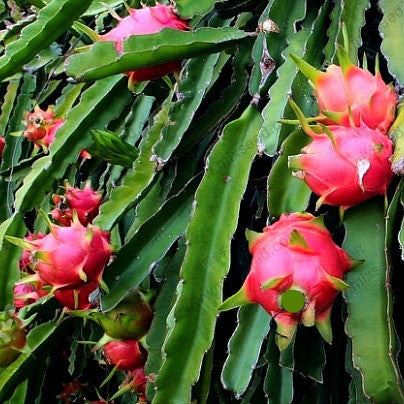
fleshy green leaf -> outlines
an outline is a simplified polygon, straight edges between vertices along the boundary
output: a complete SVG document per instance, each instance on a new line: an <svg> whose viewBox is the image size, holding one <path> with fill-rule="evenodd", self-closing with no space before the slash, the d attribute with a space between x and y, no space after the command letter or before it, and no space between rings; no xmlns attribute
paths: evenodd
<svg viewBox="0 0 404 404"><path fill-rule="evenodd" d="M235 45L247 38L249 34L235 28L228 27L218 28L204 27L192 32L186 32L167 28L155 34L132 36L123 42L123 53L119 54L116 50L113 42L96 42L89 51L76 54L69 58L66 65L66 70L68 74L79 80L88 81L96 80L107 76L177 60L181 60L217 52Z"/></svg>
<svg viewBox="0 0 404 404"><path fill-rule="evenodd" d="M203 15L209 12L213 8L214 4L225 0L206 0L202 1L198 0L175 0L175 4L177 9L180 16L184 18L190 18L196 15Z"/></svg>
<svg viewBox="0 0 404 404"><path fill-rule="evenodd" d="M346 214L346 236L343 245L347 252L356 259L365 258L365 262L347 274L346 281L352 286L345 293L348 311L345 329L352 341L353 366L360 371L362 379L362 387L365 394L376 402L402 402L404 398L404 387L397 361L397 344L391 309L392 305L392 296L390 286L390 269L385 254L385 238L390 246L392 224L394 220L394 214L398 201L393 202L389 210L387 228L384 218L383 200L378 197L355 208L351 208ZM374 365L377 357L377 366Z"/></svg>
<svg viewBox="0 0 404 404"><path fill-rule="evenodd" d="M46 48L51 45L53 41L70 28L71 24L90 6L92 0L58 0L51 3L39 11L37 20L27 26L22 30L19 38L6 47L5 54L0 59L0 81L19 71L23 65L31 61L41 50Z"/></svg>
<svg viewBox="0 0 404 404"><path fill-rule="evenodd" d="M246 390L249 384L254 369L257 363L263 341L269 330L271 318L265 310L259 305L250 305L240 308L238 314L238 325L229 342L229 352L222 371L221 379L226 389L233 391L238 396L242 395Z"/></svg>
<svg viewBox="0 0 404 404"><path fill-rule="evenodd" d="M262 122L259 112L251 105L240 118L230 123L225 127L223 135L210 154L204 178L196 193L195 209L187 231L188 248L181 272L182 280L179 285L178 296L174 311L175 324L164 346L166 358L156 380L157 391L154 399L154 403L181 402L188 402L192 385L198 378L203 356L212 343L215 321L221 301L223 279L229 269L230 259L230 240L236 228L239 211L239 204L245 189L252 160L255 156L258 131ZM172 377L177 374L182 377Z"/></svg>

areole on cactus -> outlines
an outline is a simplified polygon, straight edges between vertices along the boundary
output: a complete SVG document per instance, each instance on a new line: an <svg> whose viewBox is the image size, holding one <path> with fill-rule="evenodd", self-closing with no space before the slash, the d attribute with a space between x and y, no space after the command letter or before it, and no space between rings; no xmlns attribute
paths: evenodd
<svg viewBox="0 0 404 404"><path fill-rule="evenodd" d="M250 251L253 256L250 271L240 291L222 304L221 310L227 310L242 304L258 303L276 320L278 336L277 342L280 349L285 349L291 341L298 323L302 323L307 326L316 326L325 340L331 343L332 335L330 320L332 305L339 291L344 290L349 287L343 280L344 273L350 270L357 262L350 257L347 253L335 244L330 234L324 225L321 217L315 217L308 213L295 213L287 215L282 215L279 221L265 228L262 234L249 231Z"/></svg>
<svg viewBox="0 0 404 404"><path fill-rule="evenodd" d="M314 90L318 103L320 114L318 121L324 124L329 125L355 126L360 127L364 124L372 129L377 129L386 132L394 120L397 101L397 95L392 87L385 84L377 68L375 76L367 70L357 67L351 63L344 48L340 46L338 51L340 66L332 64L323 72L317 70L302 59L292 53L291 56L302 73L308 77L314 86Z"/></svg>

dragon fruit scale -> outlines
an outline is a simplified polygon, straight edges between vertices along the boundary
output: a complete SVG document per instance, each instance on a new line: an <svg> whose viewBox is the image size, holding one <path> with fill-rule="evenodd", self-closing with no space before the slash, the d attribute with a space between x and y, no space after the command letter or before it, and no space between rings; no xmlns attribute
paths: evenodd
<svg viewBox="0 0 404 404"><path fill-rule="evenodd" d="M379 72L373 75L368 71L350 63L343 48L340 48L339 53L340 62L342 67L333 64L328 67L325 72L318 71L302 59L291 53L291 56L303 74L307 76L314 85L314 91L319 105L320 117L319 121L327 125L360 126L364 124L372 129L377 129L386 132L394 120L397 101L397 95L392 87L385 84Z"/></svg>
<svg viewBox="0 0 404 404"><path fill-rule="evenodd" d="M54 293L55 298L68 310L87 310L93 307L93 304L90 300L90 295L97 290L99 285L97 281L93 281L91 282L84 282L80 284L73 287L66 287L55 290Z"/></svg>
<svg viewBox="0 0 404 404"><path fill-rule="evenodd" d="M287 215L282 215L277 222L265 228L263 234L248 232L252 261L250 271L240 291L222 304L221 310L228 310L241 304L258 303L274 318L277 324L277 342L280 349L285 349L289 344L294 334L297 324L302 323L306 326L316 326L325 340L331 343L332 335L330 323L330 315L333 303L340 290L344 290L349 287L343 280L344 274L348 271L357 263L343 250L334 243L330 234L324 225L321 217L316 217L307 213L295 213ZM301 298L301 303L295 310L290 308ZM290 298L294 299L290 305Z"/></svg>
<svg viewBox="0 0 404 404"><path fill-rule="evenodd" d="M112 253L112 248L109 242L109 233L103 231L99 228L93 225L83 226L79 221L74 221L70 227L63 227L51 224L51 232L42 238L30 241L16 239L12 237L6 238L11 242L18 245L22 245L27 249L31 251L32 261L34 262L33 269L36 273L30 280L35 277L45 284L52 286L54 290L65 287L72 287L87 282L95 281L100 282L104 268L108 262Z"/></svg>
<svg viewBox="0 0 404 404"><path fill-rule="evenodd" d="M181 19L173 13L170 7L161 4L157 4L153 7L144 7L140 9L129 9L130 15L124 18L120 18L117 26L104 35L99 35L100 41L114 41L116 50L122 53L123 40L131 36L138 35L143 35L156 33L165 28L170 28L180 30L186 30L190 27L187 22ZM125 73L129 76L130 83L134 83L154 79L175 71L179 71L181 67L181 61L173 61L156 66L152 66Z"/></svg>
<svg viewBox="0 0 404 404"><path fill-rule="evenodd" d="M70 226L73 219L74 211L76 212L78 219L83 226L88 225L97 216L100 204L102 199L102 195L96 191L94 191L88 183L82 190L71 186L66 181L65 186L65 195L54 194L52 199L56 206L51 212L52 217L64 226Z"/></svg>

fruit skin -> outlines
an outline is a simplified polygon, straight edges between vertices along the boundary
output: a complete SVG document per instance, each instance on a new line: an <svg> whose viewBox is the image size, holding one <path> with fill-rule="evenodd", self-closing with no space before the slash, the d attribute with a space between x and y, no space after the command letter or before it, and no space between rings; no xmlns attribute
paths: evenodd
<svg viewBox="0 0 404 404"><path fill-rule="evenodd" d="M73 288L68 287L62 288L55 290L54 295L57 300L68 310L87 310L93 307L93 303L89 301L90 294L92 294L98 287L98 282L96 281L87 283L83 282L82 284L78 285Z"/></svg>
<svg viewBox="0 0 404 404"><path fill-rule="evenodd" d="M255 236L250 245L252 260L250 271L238 296L242 304L251 303L258 303L276 320L278 334L277 342L281 350L285 349L290 343L298 323L302 323L308 326L316 325L326 341L331 342L332 334L329 320L332 305L339 291L349 287L343 280L344 274L353 267L354 262L347 253L335 244L330 234L323 224L321 217L317 218L307 213L294 213L287 215L282 215L278 221L272 225L265 228L263 233ZM289 312L283 307L282 296L289 290L299 291L304 297L304 304L295 312ZM232 305L224 309L236 307Z"/></svg>
<svg viewBox="0 0 404 404"><path fill-rule="evenodd" d="M65 185L65 195L54 194L52 199L56 206L51 212L52 217L64 226L70 226L72 222L74 210L77 214L78 219L83 226L87 226L97 216L102 199L102 195L96 191L95 192L88 183L83 189L74 188L67 183Z"/></svg>
<svg viewBox="0 0 404 404"><path fill-rule="evenodd" d="M344 209L354 206L376 195L384 195L393 177L390 160L393 150L393 143L388 137L378 130L371 129L364 125L357 127L348 127L332 125L322 133L316 133L311 130L305 130L312 138L311 143L302 149L302 154L289 157L289 168L294 169L294 175L305 182L313 192L320 196L317 207L323 203L331 205L340 206Z"/></svg>
<svg viewBox="0 0 404 404"><path fill-rule="evenodd" d="M34 269L43 283L51 285L55 289L66 287L72 287L82 284L82 282L100 281L105 267L109 260L112 253L112 248L109 242L109 233L103 231L99 228L93 225L83 226L80 222L76 221L69 227L62 227L55 225L51 225L51 232L41 239L35 240L29 242L32 254L35 258L36 263Z"/></svg>
<svg viewBox="0 0 404 404"><path fill-rule="evenodd" d="M5 138L1 136L0 137L0 159L2 156L5 145Z"/></svg>
<svg viewBox="0 0 404 404"><path fill-rule="evenodd" d="M180 30L187 30L189 27L188 22L181 19L173 13L170 7L159 4L153 7L144 7L140 9L130 9L130 15L119 20L118 25L107 33L98 37L102 41L114 41L116 50L121 53L123 49L123 40L131 36L151 34L159 32L164 28L170 28ZM179 71L181 67L181 61L175 61L156 66L152 66L125 73L130 77L131 83L154 79L175 71Z"/></svg>
<svg viewBox="0 0 404 404"><path fill-rule="evenodd" d="M105 314L99 313L90 313L89 316L101 325L107 335L113 338L122 340L139 339L145 335L148 332L153 316L152 310L147 302L143 300L139 292L133 290L115 307Z"/></svg>
<svg viewBox="0 0 404 404"><path fill-rule="evenodd" d="M127 376L128 384L135 393L141 399L145 402L147 402L146 396L145 395L147 382L147 378L143 367L141 367L134 370L129 371Z"/></svg>
<svg viewBox="0 0 404 404"><path fill-rule="evenodd" d="M140 367L144 365L146 357L145 358L146 354L141 351L140 344L135 340L119 340L115 341L111 341L104 345L103 350L104 355L108 363L115 366L121 370L133 370Z"/></svg>
<svg viewBox="0 0 404 404"><path fill-rule="evenodd" d="M6 367L14 361L20 354L20 350L26 345L26 333L22 322L16 315L9 312L0 312L0 368Z"/></svg>
<svg viewBox="0 0 404 404"><path fill-rule="evenodd" d="M40 298L34 286L30 284L20 284L14 286L14 306L18 309L35 302L36 301Z"/></svg>
<svg viewBox="0 0 404 404"><path fill-rule="evenodd" d="M43 110L36 106L34 112L26 114L26 128L23 134L26 138L34 142L36 148L41 147L46 151L55 138L56 131L64 124L64 119L58 118L55 117L53 109L49 106L46 111Z"/></svg>
<svg viewBox="0 0 404 404"><path fill-rule="evenodd" d="M386 132L394 120L397 101L397 94L391 86L385 84L379 72L373 75L368 71L352 64L345 58L343 47L338 54L342 67L332 64L323 72L317 70L295 55L291 55L298 67L314 84L314 91L319 105L320 117L320 122L327 125L355 126L360 127L363 123L372 129L377 129Z"/></svg>

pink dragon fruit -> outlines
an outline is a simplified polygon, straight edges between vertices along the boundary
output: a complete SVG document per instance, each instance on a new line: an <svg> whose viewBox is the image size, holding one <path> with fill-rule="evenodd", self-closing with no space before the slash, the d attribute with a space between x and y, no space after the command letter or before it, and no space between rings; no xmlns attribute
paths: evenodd
<svg viewBox="0 0 404 404"><path fill-rule="evenodd" d="M20 354L20 350L26 345L26 333L22 322L16 315L9 312L0 312L0 368L6 367L14 361Z"/></svg>
<svg viewBox="0 0 404 404"><path fill-rule="evenodd" d="M41 110L37 105L32 113L27 114L26 121L27 126L23 134L25 137L34 142L35 147L42 147L45 151L54 140L56 131L64 124L64 120L60 118L56 118L52 108L48 107L46 111Z"/></svg>
<svg viewBox="0 0 404 404"><path fill-rule="evenodd" d="M63 225L66 226L70 226L73 219L73 212L76 211L79 220L83 226L87 226L97 216L102 197L101 194L93 190L89 184L86 185L83 190L72 187L66 182L65 185L65 195L53 195L53 201L57 207L51 212L52 217Z"/></svg>
<svg viewBox="0 0 404 404"><path fill-rule="evenodd" d="M0 159L2 156L5 145L5 138L1 136L0 137Z"/></svg>
<svg viewBox="0 0 404 404"><path fill-rule="evenodd" d="M104 355L107 361L121 370L133 370L140 367L144 365L146 357L146 353L142 352L141 345L135 340L117 340L115 341L111 341L104 345L103 350Z"/></svg>
<svg viewBox="0 0 404 404"><path fill-rule="evenodd" d="M33 303L39 299L40 297L36 291L35 287L30 284L18 284L14 286L14 305L16 309L20 309L23 307Z"/></svg>
<svg viewBox="0 0 404 404"><path fill-rule="evenodd" d="M98 281L93 281L91 282L84 282L81 284L74 287L75 288L66 287L55 290L54 295L57 300L68 310L87 310L93 307L92 301L91 303L89 299L91 293L97 290L98 286Z"/></svg>
<svg viewBox="0 0 404 404"><path fill-rule="evenodd" d="M320 112L320 122L329 125L355 126L360 127L364 124L372 129L377 129L386 132L394 120L397 101L397 95L392 87L385 84L379 72L374 76L368 71L351 64L345 55L342 48L339 54L342 68L336 65L330 65L325 72L318 71L302 59L291 53L291 56L302 72L312 81Z"/></svg>
<svg viewBox="0 0 404 404"><path fill-rule="evenodd" d="M326 341L331 342L332 338L330 323L330 314L333 303L339 291L345 289L349 286L343 281L344 273L353 267L355 261L350 258L347 253L334 243L330 234L323 224L321 217L315 217L308 213L295 213L287 215L282 215L279 221L270 226L265 228L262 234L250 232L250 251L253 256L250 271L240 291L223 303L222 310L230 309L240 304L253 303L258 303L276 320L278 334L277 342L281 350L286 348L290 342L298 323L302 323L307 326L316 326ZM295 310L288 309L290 295L302 301Z"/></svg>
<svg viewBox="0 0 404 404"><path fill-rule="evenodd" d="M393 176L390 160L393 150L393 142L379 130L369 128L363 125L359 127L332 126L320 128L323 132L317 133L307 125L304 129L312 138L311 143L302 149L302 154L289 157L289 167L294 170L294 175L305 182L313 192L320 196L317 207L323 203L338 206L344 209L354 206L376 195L385 195L388 186Z"/></svg>
<svg viewBox="0 0 404 404"><path fill-rule="evenodd" d="M29 241L25 241L25 248L30 249L35 263L34 269L36 272L37 278L46 284L50 285L55 289L66 287L72 287L82 284L82 282L100 281L102 276L103 271L110 258L112 251L111 245L109 243L109 233L103 231L98 227L91 225L85 227L78 221L72 223L71 227L62 227L52 224L50 233L41 239ZM14 240L10 238L10 242L18 243Z"/></svg>
<svg viewBox="0 0 404 404"><path fill-rule="evenodd" d="M144 7L141 9L130 9L130 15L124 18L120 19L118 25L106 34L98 36L101 41L114 41L117 52L122 52L123 40L131 36L138 35L152 34L160 31L164 28L171 28L179 30L186 30L190 27L187 22L181 19L173 13L170 7L161 4L157 4L153 7ZM142 81L149 80L163 76L171 72L179 71L181 67L181 61L175 61L140 69L126 73L129 77L130 83L134 83Z"/></svg>

